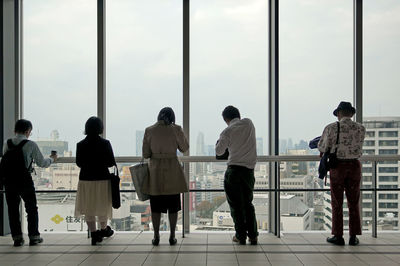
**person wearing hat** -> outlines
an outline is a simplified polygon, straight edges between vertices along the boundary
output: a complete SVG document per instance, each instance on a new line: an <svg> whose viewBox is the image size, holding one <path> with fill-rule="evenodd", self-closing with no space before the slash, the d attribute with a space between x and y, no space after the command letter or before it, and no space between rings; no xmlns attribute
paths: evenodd
<svg viewBox="0 0 400 266"><path fill-rule="evenodd" d="M339 122L332 123L326 126L317 147L321 153L330 152L336 152L337 159L337 163L335 167L330 169L330 182L332 215L332 232L333 236L327 238L327 242L337 245L344 245L345 243L343 236L343 192L346 192L347 203L349 210L349 245L358 245L359 241L356 236L362 234L359 203L360 197L361 165L359 159L362 155L362 148L365 135L365 128L362 124L355 122L351 119L355 113L355 109L350 102L344 102L342 101L332 114L337 117Z"/></svg>

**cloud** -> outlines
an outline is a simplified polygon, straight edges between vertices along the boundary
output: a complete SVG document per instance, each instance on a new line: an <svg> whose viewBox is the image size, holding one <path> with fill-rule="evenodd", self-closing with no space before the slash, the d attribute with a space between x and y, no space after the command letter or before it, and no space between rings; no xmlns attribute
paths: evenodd
<svg viewBox="0 0 400 266"><path fill-rule="evenodd" d="M266 0L203 0L191 2L190 41L191 111L191 142L193 155L198 132L204 132L206 144L214 144L225 125L221 118L221 111L228 104L237 105L245 118L249 116L257 127L257 136L263 136L266 143L268 132L268 17ZM117 155L133 155L135 150L135 132L154 123L159 110L165 106L173 106L180 124L182 120L182 1L142 1L120 0L107 2L106 62L107 72L107 132ZM33 122L40 136L46 136L54 129L58 129L62 137L70 142L70 148L82 137L83 124L89 116L96 113L97 69L96 20L96 2L83 0L60 1L52 0L24 1L24 67L25 113ZM323 126L333 120L332 111L340 100L352 101L353 73L353 22L351 1L286 0L280 2L280 132L282 138L309 139L321 133ZM400 5L396 0L364 2L364 110L367 115L399 115L397 100L399 80L396 70L400 58L399 48Z"/></svg>

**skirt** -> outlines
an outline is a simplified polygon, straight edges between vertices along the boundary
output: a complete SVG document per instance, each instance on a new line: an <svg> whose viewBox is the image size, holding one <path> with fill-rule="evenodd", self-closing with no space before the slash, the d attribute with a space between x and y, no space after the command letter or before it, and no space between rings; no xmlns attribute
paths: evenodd
<svg viewBox="0 0 400 266"><path fill-rule="evenodd" d="M172 213L176 213L181 210L181 207L180 194L176 194L174 195L160 195L154 196L150 195L150 204L151 210L152 212L163 213Z"/></svg>
<svg viewBox="0 0 400 266"><path fill-rule="evenodd" d="M79 180L76 198L75 207L75 217L86 216L101 216L106 217L111 220L112 217L112 205L111 184L110 180L103 180L91 181Z"/></svg>

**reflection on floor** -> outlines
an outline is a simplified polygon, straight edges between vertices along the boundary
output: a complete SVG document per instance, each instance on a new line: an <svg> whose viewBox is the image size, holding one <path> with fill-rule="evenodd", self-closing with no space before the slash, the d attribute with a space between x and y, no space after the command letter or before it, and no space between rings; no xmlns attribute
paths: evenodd
<svg viewBox="0 0 400 266"><path fill-rule="evenodd" d="M296 233L285 234L280 238L267 234L260 234L258 246L239 246L231 242L232 233L190 233L184 238L178 237L178 245L169 247L167 234L161 235L161 244L157 248L151 245L152 233L133 232L133 233L119 233L97 246L91 246L85 234L43 234L45 242L39 246L30 247L26 244L22 247L14 248L10 237L0 237L0 265L27 265L31 266L40 265L133 265L187 265L191 266L204 265L344 265L400 265L400 233L382 233L376 238L372 238L368 233L360 237L361 244L355 247L346 245L342 247L333 246L325 242L328 233Z"/></svg>

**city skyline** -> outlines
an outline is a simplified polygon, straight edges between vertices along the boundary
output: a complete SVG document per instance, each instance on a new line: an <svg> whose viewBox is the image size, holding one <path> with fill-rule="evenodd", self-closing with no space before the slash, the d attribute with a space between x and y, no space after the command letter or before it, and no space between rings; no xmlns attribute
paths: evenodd
<svg viewBox="0 0 400 266"><path fill-rule="evenodd" d="M165 106L171 106L175 111L178 124L182 125L183 110L182 87L182 1L131 1L107 1L106 50L106 119L107 136L120 156L134 154L136 130L142 130L156 122L158 111ZM253 120L257 136L268 140L268 107L267 30L268 16L266 0L232 1L199 1L191 3L190 106L190 145L195 148L198 131L205 132L205 143L214 144L220 133L226 126L220 115L224 107L231 104L238 107L243 116ZM96 42L96 2L80 0L62 1L61 0L24 1L23 40L24 117L33 121L35 135L42 136L56 127L62 133L61 138L75 144L83 138L84 123L91 116L96 114L97 71ZM321 134L324 126L336 119L331 113L341 100L353 101L353 54L353 3L348 1L291 0L280 2L280 138L297 142L301 139L309 140ZM396 99L399 94L399 83L396 65L400 58L397 48L400 44L399 22L400 2L392 0L384 1L364 1L364 116L395 116L400 114Z"/></svg>

